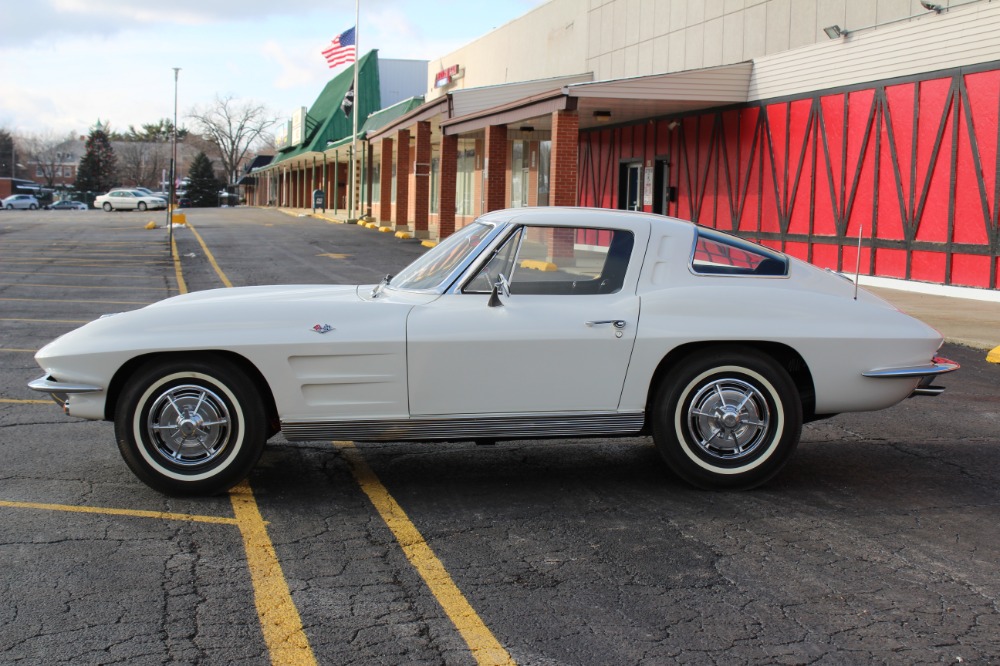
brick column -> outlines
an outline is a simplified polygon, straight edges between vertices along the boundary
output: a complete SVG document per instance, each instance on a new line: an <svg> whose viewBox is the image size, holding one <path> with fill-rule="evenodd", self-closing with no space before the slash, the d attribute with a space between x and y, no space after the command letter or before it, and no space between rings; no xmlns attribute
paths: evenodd
<svg viewBox="0 0 1000 666"><path fill-rule="evenodd" d="M550 206L576 206L578 201L578 158L579 136L579 119L576 111L557 111L552 114L552 135L550 169Z"/></svg>
<svg viewBox="0 0 1000 666"><path fill-rule="evenodd" d="M457 185L458 147L458 137L454 135L444 135L441 140L439 210L439 240L451 235L455 230Z"/></svg>
<svg viewBox="0 0 1000 666"><path fill-rule="evenodd" d="M486 189L484 194L485 208L484 213L505 208L507 203L506 189L508 144L507 139L507 127L503 125L486 127L485 156L486 161L484 165L487 171L484 180Z"/></svg>
<svg viewBox="0 0 1000 666"><path fill-rule="evenodd" d="M380 191L379 222L390 222L392 209L391 199L392 187L393 138L382 138L381 143L380 172L380 181L379 185Z"/></svg>
<svg viewBox="0 0 1000 666"><path fill-rule="evenodd" d="M410 149L409 144L410 130L400 130L397 134L398 138L396 168L396 204L395 227L409 228L409 187L410 165Z"/></svg>
<svg viewBox="0 0 1000 666"><path fill-rule="evenodd" d="M426 121L417 122L415 154L414 207L414 232L417 238L428 238L428 225L430 196L431 131L430 122Z"/></svg>

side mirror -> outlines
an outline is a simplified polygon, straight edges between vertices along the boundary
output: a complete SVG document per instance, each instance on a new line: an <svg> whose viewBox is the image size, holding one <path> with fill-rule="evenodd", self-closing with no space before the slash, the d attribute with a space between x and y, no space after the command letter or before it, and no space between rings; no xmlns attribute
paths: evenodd
<svg viewBox="0 0 1000 666"><path fill-rule="evenodd" d="M505 297L509 297L510 295L509 280L501 273L500 273L496 282L493 286L488 304L489 307L494 307L503 306L503 302L500 300L499 295L502 292Z"/></svg>

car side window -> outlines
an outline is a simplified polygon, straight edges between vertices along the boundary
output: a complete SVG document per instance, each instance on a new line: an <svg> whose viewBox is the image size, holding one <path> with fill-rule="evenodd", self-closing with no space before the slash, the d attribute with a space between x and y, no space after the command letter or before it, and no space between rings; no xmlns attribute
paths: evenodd
<svg viewBox="0 0 1000 666"><path fill-rule="evenodd" d="M780 253L727 234L699 227L690 266L692 272L697 274L714 275L759 276L788 276L788 259Z"/></svg>
<svg viewBox="0 0 1000 666"><path fill-rule="evenodd" d="M521 228L497 251L484 268L468 285L466 292L489 292L501 272L508 279L511 295L565 295L612 294L622 289L634 245L634 235L624 230L568 227L543 227L527 226Z"/></svg>

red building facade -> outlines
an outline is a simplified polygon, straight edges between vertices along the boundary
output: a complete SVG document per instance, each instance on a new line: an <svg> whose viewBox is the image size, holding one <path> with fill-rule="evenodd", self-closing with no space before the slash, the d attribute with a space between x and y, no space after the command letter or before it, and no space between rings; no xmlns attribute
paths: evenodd
<svg viewBox="0 0 1000 666"><path fill-rule="evenodd" d="M995 63L876 83L604 129L580 131L579 204L610 208L622 206L631 164L667 174L660 182L656 175L647 179L641 209L674 215L754 239L823 267L853 273L858 265L858 238L861 242L861 274L982 288L1000 288L1000 224L1000 131L1000 65Z"/></svg>

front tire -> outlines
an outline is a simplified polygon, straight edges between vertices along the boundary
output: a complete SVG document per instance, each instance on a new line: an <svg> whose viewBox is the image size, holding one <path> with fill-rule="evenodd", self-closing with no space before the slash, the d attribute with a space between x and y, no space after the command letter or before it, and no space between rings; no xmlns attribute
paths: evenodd
<svg viewBox="0 0 1000 666"><path fill-rule="evenodd" d="M146 211L147 207L146 203L144 202L139 202L138 205L138 209L141 213L142 212Z"/></svg>
<svg viewBox="0 0 1000 666"><path fill-rule="evenodd" d="M151 363L140 369L124 388L115 417L115 431L121 455L134 474L150 487L170 495L209 495L224 492L246 477L261 455L266 439L267 425L262 401L251 380L236 364L221 358L208 359L176 359Z"/></svg>
<svg viewBox="0 0 1000 666"><path fill-rule="evenodd" d="M112 210L112 206L110 203L106 202L103 205L103 210L107 212L111 212Z"/></svg>
<svg viewBox="0 0 1000 666"><path fill-rule="evenodd" d="M703 489L747 489L763 484L777 474L792 454L800 438L802 422L802 405L796 386L786 370L773 359L751 348L734 346L704 350L687 358L661 383L654 398L651 418L654 441L658 450L670 469L688 483Z"/></svg>

